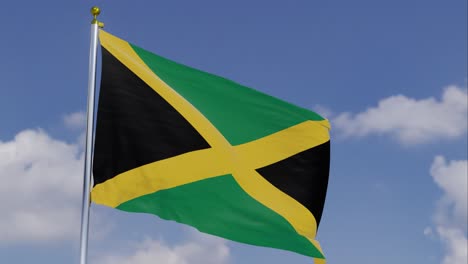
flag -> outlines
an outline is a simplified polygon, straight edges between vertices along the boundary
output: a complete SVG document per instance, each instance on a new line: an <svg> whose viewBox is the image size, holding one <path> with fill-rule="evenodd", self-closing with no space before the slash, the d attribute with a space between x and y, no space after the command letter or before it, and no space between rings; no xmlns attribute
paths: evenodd
<svg viewBox="0 0 468 264"><path fill-rule="evenodd" d="M324 261L324 256L315 236L322 214L328 181L330 152L329 122L318 114L228 80L166 59L100 30L100 39L102 50L102 74L97 117L93 169L94 186L91 195L92 202L130 212L152 213L164 219L172 220L192 226L203 232L243 243L292 251Z"/></svg>

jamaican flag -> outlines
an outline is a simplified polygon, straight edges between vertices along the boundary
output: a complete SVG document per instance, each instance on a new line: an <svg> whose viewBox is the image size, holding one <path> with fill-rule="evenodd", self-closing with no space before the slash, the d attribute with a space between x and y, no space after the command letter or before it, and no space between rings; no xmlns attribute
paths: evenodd
<svg viewBox="0 0 468 264"><path fill-rule="evenodd" d="M141 212L154 214L164 219L172 220L192 226L203 232L244 243L287 250L316 258L317 262L324 262L324 256L315 238L318 225L322 214L328 181L330 150L328 121L315 113L238 84L229 80L182 65L154 54L100 30L100 40L102 47L102 71L96 130L93 170L94 184L91 196L93 202L130 212Z"/></svg>

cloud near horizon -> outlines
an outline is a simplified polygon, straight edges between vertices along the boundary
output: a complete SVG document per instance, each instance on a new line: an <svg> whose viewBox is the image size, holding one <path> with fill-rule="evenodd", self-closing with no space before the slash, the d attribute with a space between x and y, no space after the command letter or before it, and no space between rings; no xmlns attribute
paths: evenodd
<svg viewBox="0 0 468 264"><path fill-rule="evenodd" d="M83 169L83 156L78 144L71 144L52 138L44 131L37 129L20 131L11 141L4 142L0 141L0 181L4 183L0 185L0 199L5 202L0 204L0 231L1 243L8 243L54 241L63 240L77 237L80 231L75 227L80 226L80 198L82 185Z"/></svg>
<svg viewBox="0 0 468 264"><path fill-rule="evenodd" d="M468 199L467 195L468 179L468 160L448 161L442 156L436 156L431 166L430 173L434 181L443 191L443 195L438 202L436 208L434 215L435 231L445 247L445 255L442 264L466 264L468 261L468 256L467 223L468 219L467 215Z"/></svg>
<svg viewBox="0 0 468 264"><path fill-rule="evenodd" d="M192 237L186 241L172 246L160 240L147 239L134 245L133 253L125 254L120 254L115 251L111 253L97 257L90 263L95 264L151 264L155 263L176 264L225 264L229 263L230 251L226 244L226 240L194 231Z"/></svg>
<svg viewBox="0 0 468 264"><path fill-rule="evenodd" d="M377 106L369 108L359 113L342 113L335 117L332 121L333 126L345 137L360 137L375 134L386 134L394 137L403 144L419 144L444 139L451 139L458 138L466 134L468 123L467 119L468 103L467 89L453 85L445 88L443 92L440 100L431 97L419 100L407 97L403 95L397 95L386 98L379 101Z"/></svg>

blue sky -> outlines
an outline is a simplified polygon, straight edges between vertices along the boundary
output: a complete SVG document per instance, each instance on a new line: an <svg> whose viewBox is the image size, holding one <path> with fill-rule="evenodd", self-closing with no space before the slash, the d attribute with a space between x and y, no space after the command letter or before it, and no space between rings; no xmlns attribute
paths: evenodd
<svg viewBox="0 0 468 264"><path fill-rule="evenodd" d="M9 1L2 4L0 55L0 179L4 182L0 186L0 259L2 263L78 263L79 223L83 161L83 113L86 103L90 17L89 10L92 5L100 5L106 31L170 59L225 77L323 114L332 122L332 158L329 190L318 238L330 263L400 263L457 264L466 263L467 225L467 2L463 0L443 1L422 0L406 1L238 1L227 3L216 1ZM244 245L199 234L191 228L142 214L132 214L92 205L90 238L90 263L145 264L149 263L200 264L312 263L310 258L283 251Z"/></svg>

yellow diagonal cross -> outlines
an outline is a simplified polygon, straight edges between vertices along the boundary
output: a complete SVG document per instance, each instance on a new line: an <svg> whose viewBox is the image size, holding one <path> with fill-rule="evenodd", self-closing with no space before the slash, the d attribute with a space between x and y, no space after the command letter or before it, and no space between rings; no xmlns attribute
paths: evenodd
<svg viewBox="0 0 468 264"><path fill-rule="evenodd" d="M317 246L315 239L316 225L316 220L307 208L271 184L257 173L256 169L269 165L328 141L329 137L328 130L324 127L329 127L328 121L307 121L254 141L236 146L232 146L204 115L163 81L145 64L128 43L101 30L100 34L101 44L120 61L168 102L196 129L209 144L212 148L194 151L151 163L125 172L94 187L92 191L92 201L109 206L116 207L125 202L150 193L209 178L229 174L233 176L243 190L253 198L282 216L293 226L297 233L307 238Z"/></svg>

